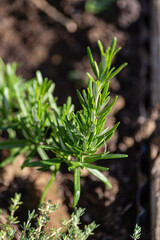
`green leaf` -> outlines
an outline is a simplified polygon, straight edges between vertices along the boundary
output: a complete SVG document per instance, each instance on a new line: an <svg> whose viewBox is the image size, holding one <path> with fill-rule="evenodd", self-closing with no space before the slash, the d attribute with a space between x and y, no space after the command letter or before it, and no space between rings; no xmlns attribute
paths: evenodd
<svg viewBox="0 0 160 240"><path fill-rule="evenodd" d="M9 103L9 91L8 87L5 87L4 92L4 109L6 117L7 117L7 115L9 111L9 106L10 108Z"/></svg>
<svg viewBox="0 0 160 240"><path fill-rule="evenodd" d="M45 145L41 145L38 147L49 149L53 152L57 154L62 154L62 153L66 154L70 154L72 152L65 150L64 150L61 148L50 146Z"/></svg>
<svg viewBox="0 0 160 240"><path fill-rule="evenodd" d="M103 74L107 68L107 64L106 55L105 54L101 57L102 59L100 65L101 71L101 75L102 77L103 75ZM101 78L101 83L103 79L101 76Z"/></svg>
<svg viewBox="0 0 160 240"><path fill-rule="evenodd" d="M99 137L107 133L107 132L109 128L110 127L108 127L103 130L103 131L96 135L96 137Z"/></svg>
<svg viewBox="0 0 160 240"><path fill-rule="evenodd" d="M97 96L97 82L94 82L93 85L93 90L92 88L93 93L93 97L96 98Z"/></svg>
<svg viewBox="0 0 160 240"><path fill-rule="evenodd" d="M48 145L41 145L38 147L42 148L54 150L55 148L55 147Z"/></svg>
<svg viewBox="0 0 160 240"><path fill-rule="evenodd" d="M114 51L114 52L112 56L113 59L114 57L122 48L120 47L118 48Z"/></svg>
<svg viewBox="0 0 160 240"><path fill-rule="evenodd" d="M124 63L110 75L108 76L107 80L112 78L118 74L122 69L128 65L128 63Z"/></svg>
<svg viewBox="0 0 160 240"><path fill-rule="evenodd" d="M119 122L107 132L103 134L98 137L100 141L101 140L107 141L106 140L106 139L109 135L114 133L115 129L119 126L120 122Z"/></svg>
<svg viewBox="0 0 160 240"><path fill-rule="evenodd" d="M96 147L97 149L104 145L112 136L114 132L113 132L108 135L107 133L107 136L104 136L104 139L103 137L99 143L97 143Z"/></svg>
<svg viewBox="0 0 160 240"><path fill-rule="evenodd" d="M94 132L91 132L88 139L88 143L90 146L92 142L94 137Z"/></svg>
<svg viewBox="0 0 160 240"><path fill-rule="evenodd" d="M0 125L0 130L3 131L5 131L10 128L10 129L14 129L18 127L18 123L14 123L13 125L9 125L5 126L7 125L1 126ZM9 124L10 124L10 123L9 122Z"/></svg>
<svg viewBox="0 0 160 240"><path fill-rule="evenodd" d="M87 72L88 73L86 73L89 78L89 80L93 81L91 82L95 82L95 81L91 74Z"/></svg>
<svg viewBox="0 0 160 240"><path fill-rule="evenodd" d="M124 154L102 154L104 155L100 158L103 159L112 159L125 158L129 156L125 154Z"/></svg>
<svg viewBox="0 0 160 240"><path fill-rule="evenodd" d="M95 131L95 125L96 124L92 123L88 130L89 134L90 133Z"/></svg>
<svg viewBox="0 0 160 240"><path fill-rule="evenodd" d="M37 168L37 171L45 171L49 169L48 166L44 166L44 167Z"/></svg>
<svg viewBox="0 0 160 240"><path fill-rule="evenodd" d="M90 172L94 175L104 183L111 189L112 189L112 186L109 180L108 180L104 174L99 171L95 169L87 168L89 172Z"/></svg>
<svg viewBox="0 0 160 240"><path fill-rule="evenodd" d="M74 170L79 167L82 167L82 163L78 161L70 161L68 165L69 165L68 170L71 171L69 170ZM68 163L68 162L69 161L65 162Z"/></svg>
<svg viewBox="0 0 160 240"><path fill-rule="evenodd" d="M97 67L94 60L91 52L90 47L87 47L87 52L90 64L94 74L95 74L96 77L98 77L97 72L96 66Z"/></svg>
<svg viewBox="0 0 160 240"><path fill-rule="evenodd" d="M106 115L104 114L100 116L97 120L97 131L98 135L102 130L103 132L103 130L105 126L106 119Z"/></svg>
<svg viewBox="0 0 160 240"><path fill-rule="evenodd" d="M48 159L48 156L44 150L40 147L39 148L38 146L37 151L42 160L44 160Z"/></svg>
<svg viewBox="0 0 160 240"><path fill-rule="evenodd" d="M87 106L88 108L89 106L89 105L86 92L85 90L82 91L83 97Z"/></svg>
<svg viewBox="0 0 160 240"><path fill-rule="evenodd" d="M36 125L37 124L38 124L39 121L38 120L37 115L35 111L35 110L34 106L32 109L32 113L33 119Z"/></svg>
<svg viewBox="0 0 160 240"><path fill-rule="evenodd" d="M74 119L76 123L77 119L79 124L82 128L83 129L84 129L84 125L86 125L86 119L85 119L83 114L79 111L76 113L76 117Z"/></svg>
<svg viewBox="0 0 160 240"><path fill-rule="evenodd" d="M77 94L80 102L83 108L86 109L87 109L87 106L80 92L78 91L80 90L77 90Z"/></svg>
<svg viewBox="0 0 160 240"><path fill-rule="evenodd" d="M108 69L107 66L101 77L101 80L102 82L106 80L107 81L111 78L109 77L111 73L115 70L115 67L113 67L110 69Z"/></svg>
<svg viewBox="0 0 160 240"><path fill-rule="evenodd" d="M75 139L76 140L75 136L70 130L67 125L67 130L70 138L73 143L74 143Z"/></svg>
<svg viewBox="0 0 160 240"><path fill-rule="evenodd" d="M17 99L19 103L21 110L23 114L23 116L27 116L28 114L28 112L26 108L24 100L21 95L20 92L21 94L18 84L15 84L14 87Z"/></svg>
<svg viewBox="0 0 160 240"><path fill-rule="evenodd" d="M96 73L95 75L98 79L99 75L99 70L98 65L96 61L94 61L94 65Z"/></svg>
<svg viewBox="0 0 160 240"><path fill-rule="evenodd" d="M59 137L60 144L63 150L66 151L67 150L65 144L65 142L64 142L62 137Z"/></svg>
<svg viewBox="0 0 160 240"><path fill-rule="evenodd" d="M104 49L102 44L100 40L98 40L98 44L100 51L102 57L104 53Z"/></svg>
<svg viewBox="0 0 160 240"><path fill-rule="evenodd" d="M4 149L19 148L24 147L24 146L32 144L28 141L26 140L7 140L9 141L4 141L0 142L0 149Z"/></svg>
<svg viewBox="0 0 160 240"><path fill-rule="evenodd" d="M40 162L42 161L34 161L30 162L24 162L23 164L23 168L26 167L42 167L47 166L43 163Z"/></svg>
<svg viewBox="0 0 160 240"><path fill-rule="evenodd" d="M50 158L52 159L41 160L40 163L44 164L44 166L47 165L48 166L49 165L50 166L55 165L55 164L64 162L65 161L61 158ZM40 161L36 161L38 162Z"/></svg>
<svg viewBox="0 0 160 240"><path fill-rule="evenodd" d="M85 163L91 163L101 159L112 159L125 158L129 156L125 154L109 154L109 152L106 153L103 153L99 154L89 155L85 157Z"/></svg>
<svg viewBox="0 0 160 240"><path fill-rule="evenodd" d="M93 165L86 163L82 163L82 164L85 168L96 169L102 171L106 171L110 169L105 167L94 165Z"/></svg>
<svg viewBox="0 0 160 240"><path fill-rule="evenodd" d="M31 131L27 128L25 120L25 117L24 119L19 117L18 122L19 120L19 125L20 123L21 127L26 135L24 136L27 138L29 138L29 139L34 141L32 134L31 136ZM27 134L27 137L26 136Z"/></svg>
<svg viewBox="0 0 160 240"><path fill-rule="evenodd" d="M98 112L102 111L105 106L106 108L106 106L110 100L110 97L108 96L100 107Z"/></svg>
<svg viewBox="0 0 160 240"><path fill-rule="evenodd" d="M98 115L99 116L103 114L107 115L111 110L113 105L114 105L117 100L118 96L116 96L112 102L112 103L108 105L105 109L101 111Z"/></svg>
<svg viewBox="0 0 160 240"><path fill-rule="evenodd" d="M74 192L73 207L74 207L76 206L79 200L81 191L80 178L81 173L79 169L77 168L75 168L74 173Z"/></svg>
<svg viewBox="0 0 160 240"><path fill-rule="evenodd" d="M52 95L55 88L55 84L53 82L45 94L42 100L43 103L48 100L49 100L50 96L51 95Z"/></svg>
<svg viewBox="0 0 160 240"><path fill-rule="evenodd" d="M103 153L99 154L95 154L86 156L84 158L85 163L91 163L96 161L100 159L101 159L101 158L103 154Z"/></svg>
<svg viewBox="0 0 160 240"><path fill-rule="evenodd" d="M110 48L110 54L111 58L112 58L114 50L115 50L116 43L117 41L116 37L114 37L111 43Z"/></svg>
<svg viewBox="0 0 160 240"><path fill-rule="evenodd" d="M43 78L41 73L38 69L38 71L36 71L36 77L40 86L41 85L43 84Z"/></svg>

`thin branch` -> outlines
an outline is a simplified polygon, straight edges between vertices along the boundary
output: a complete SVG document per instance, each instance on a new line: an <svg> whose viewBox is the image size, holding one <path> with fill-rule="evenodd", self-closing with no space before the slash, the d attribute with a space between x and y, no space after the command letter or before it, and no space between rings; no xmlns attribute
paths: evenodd
<svg viewBox="0 0 160 240"><path fill-rule="evenodd" d="M66 27L67 31L72 32L76 32L78 27L76 23L71 19L67 17L61 13L54 7L49 4L46 0L30 0L32 3L42 11L44 12L55 21L61 24Z"/></svg>

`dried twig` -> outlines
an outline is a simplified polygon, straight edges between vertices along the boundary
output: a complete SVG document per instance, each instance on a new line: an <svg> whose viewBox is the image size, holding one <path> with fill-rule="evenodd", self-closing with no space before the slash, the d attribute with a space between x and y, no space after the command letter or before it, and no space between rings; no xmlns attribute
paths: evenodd
<svg viewBox="0 0 160 240"><path fill-rule="evenodd" d="M67 31L72 32L78 31L77 30L77 24L71 19L65 16L61 13L54 7L47 3L47 1L43 0L30 0L33 4L37 6L39 9L43 11L55 21L60 23L61 24L66 27Z"/></svg>

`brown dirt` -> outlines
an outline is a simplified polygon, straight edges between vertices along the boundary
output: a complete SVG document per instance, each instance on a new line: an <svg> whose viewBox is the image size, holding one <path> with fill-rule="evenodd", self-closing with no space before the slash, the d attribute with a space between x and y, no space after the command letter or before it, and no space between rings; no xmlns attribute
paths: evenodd
<svg viewBox="0 0 160 240"><path fill-rule="evenodd" d="M141 44L145 34L140 33L139 29L144 29L142 22L143 12L142 3L137 0L118 0L106 11L98 15L94 15L84 11L84 0L72 0L48 1L50 4L67 17L75 21L78 27L77 31L73 32L68 31L64 26L50 17L36 6L32 0L8 0L4 1L0 1L0 55L6 63L14 61L22 63L18 72L25 78L31 78L37 69L41 70L43 75L52 79L56 84L55 94L59 97L59 104L63 103L68 95L71 95L77 108L79 107L75 89L85 87L86 83L85 72L90 70L89 64L86 55L86 46L90 46L96 59L99 59L99 54L97 46L97 40L100 39L106 48L109 45L114 35L118 40L118 46L120 45L124 48L114 62L116 66L125 61L129 63L128 67L111 82L111 93L119 95L119 99L110 117L106 123L111 126L116 120L121 122L119 129L108 145L108 149L112 152L120 152L129 154L128 159L102 162L103 166L109 166L110 170L107 174L109 179L113 185L113 189L109 190L100 182L96 178L85 172L81 179L82 193L79 206L86 208L86 212L82 220L83 224L93 221L100 225L91 239L112 240L125 240L129 239L135 225L138 214L137 195L138 184L137 179L139 158L141 151L141 145L143 141L149 138L155 130L155 120L149 119L144 121L142 112L145 104L145 98L146 85L141 77L144 70L142 62L142 58L145 51ZM6 167L1 172L1 192L0 203L2 208L7 208L9 203L9 198L13 195L15 191L22 191L23 199L26 209L32 209L38 205L38 201L42 190L49 177L50 173L39 173L34 169L25 169L21 172L20 167L23 158L21 155L13 164ZM55 218L58 222L60 216L67 217L71 211L72 200L73 196L73 175L67 172L65 166L63 166L53 186L49 191L47 198L62 203L61 211ZM142 239L148 239L146 236Z"/></svg>

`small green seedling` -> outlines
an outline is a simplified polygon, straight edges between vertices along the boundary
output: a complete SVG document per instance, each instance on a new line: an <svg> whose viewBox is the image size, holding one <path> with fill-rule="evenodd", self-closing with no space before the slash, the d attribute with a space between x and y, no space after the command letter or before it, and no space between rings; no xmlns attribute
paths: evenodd
<svg viewBox="0 0 160 240"><path fill-rule="evenodd" d="M139 227L137 223L136 226L135 226L133 235L130 237L134 240L136 240L140 239L141 233L141 228L140 225Z"/></svg>

